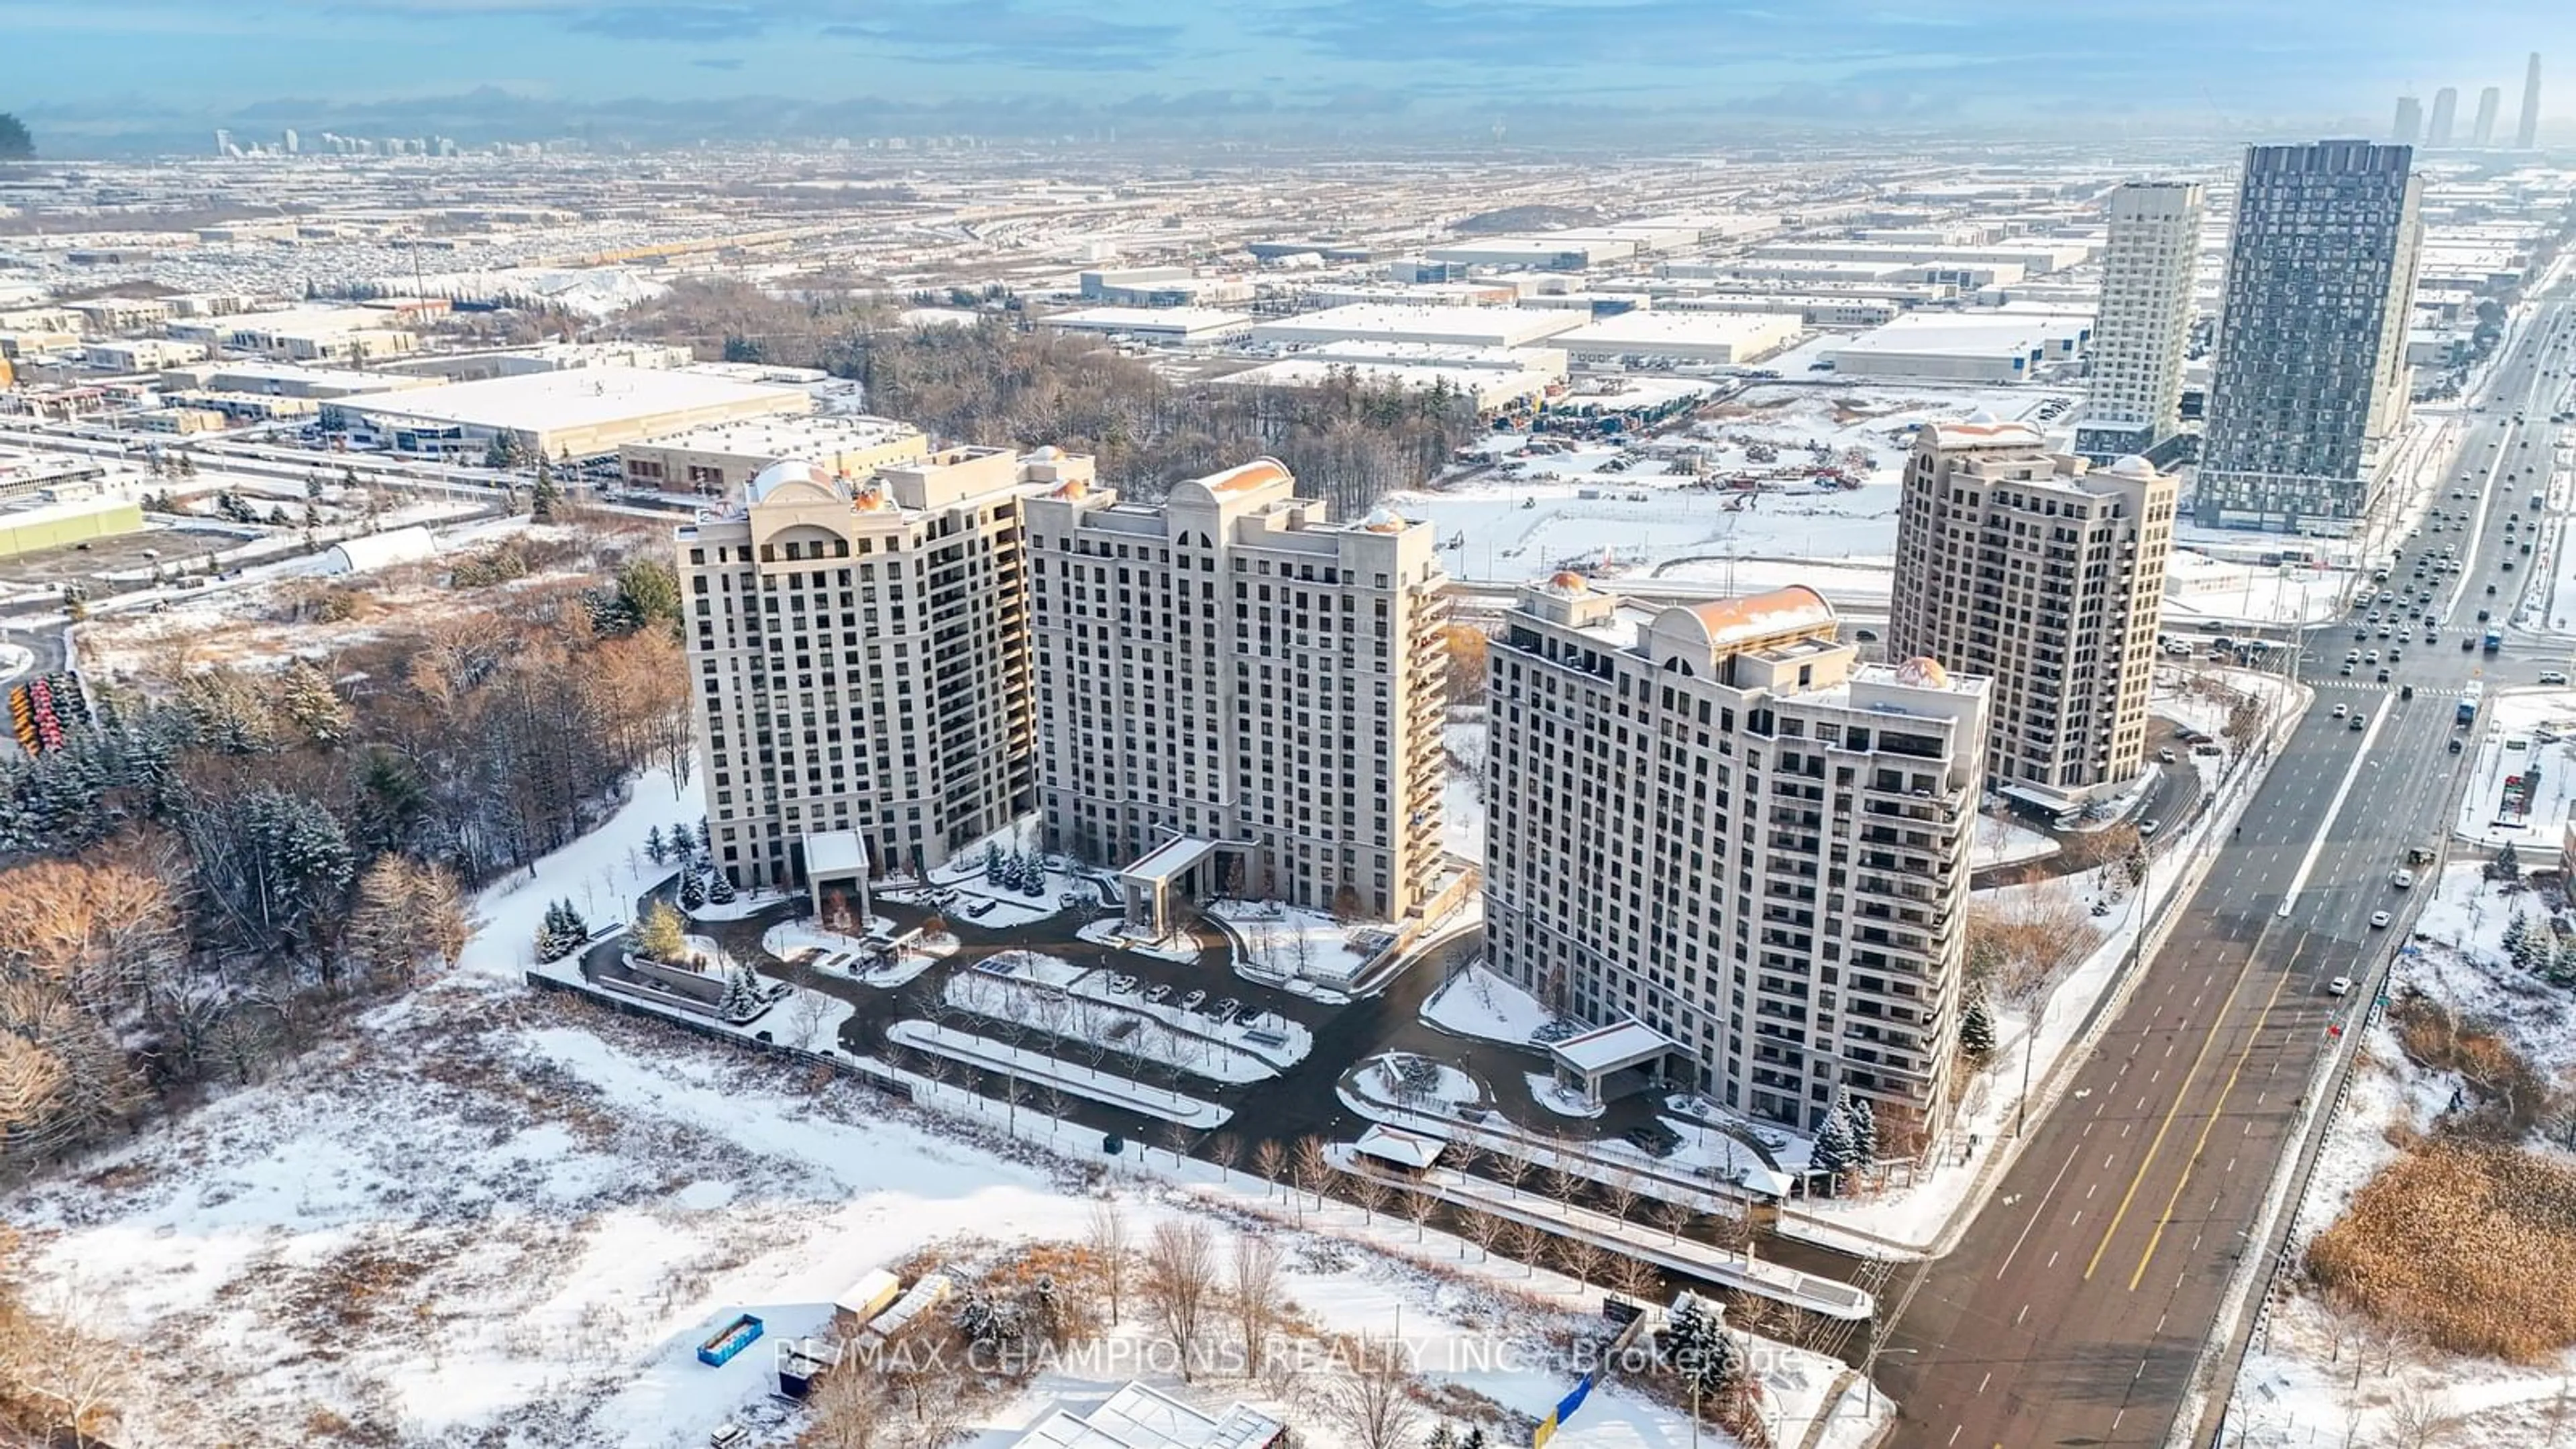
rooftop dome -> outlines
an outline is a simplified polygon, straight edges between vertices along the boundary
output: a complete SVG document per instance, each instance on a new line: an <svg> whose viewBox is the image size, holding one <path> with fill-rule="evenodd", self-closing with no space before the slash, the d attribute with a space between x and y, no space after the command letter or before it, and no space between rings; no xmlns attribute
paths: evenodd
<svg viewBox="0 0 2576 1449"><path fill-rule="evenodd" d="M1042 445L1028 455L1030 460L1040 462L1052 462L1060 460L1065 456L1062 449L1054 445Z"/></svg>
<svg viewBox="0 0 2576 1449"><path fill-rule="evenodd" d="M2107 472L2113 475L2132 478L2151 478L2155 476L2155 470L2152 464L2142 456L2131 454L2121 457L2108 466Z"/></svg>
<svg viewBox="0 0 2576 1449"><path fill-rule="evenodd" d="M1378 533L1401 533L1409 524L1391 509L1382 504L1372 509L1358 524L1363 530Z"/></svg>
<svg viewBox="0 0 2576 1449"><path fill-rule="evenodd" d="M1919 656L1906 661L1898 667L1896 673L1900 683L1911 686L1934 688L1947 688L1948 680L1946 669L1933 658Z"/></svg>
<svg viewBox="0 0 2576 1449"><path fill-rule="evenodd" d="M762 470L753 478L748 490L749 497L756 502L775 488L788 483L803 483L827 490L833 489L832 480L815 463L800 459L787 459L772 464Z"/></svg>
<svg viewBox="0 0 2576 1449"><path fill-rule="evenodd" d="M1569 570L1556 572L1548 581L1548 587L1570 594L1588 592L1589 588L1588 580L1581 574Z"/></svg>

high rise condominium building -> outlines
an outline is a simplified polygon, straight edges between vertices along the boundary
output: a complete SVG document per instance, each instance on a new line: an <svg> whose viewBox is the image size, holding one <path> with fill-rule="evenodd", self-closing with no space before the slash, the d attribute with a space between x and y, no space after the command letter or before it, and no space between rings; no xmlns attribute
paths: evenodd
<svg viewBox="0 0 2576 1449"><path fill-rule="evenodd" d="M2530 150L2536 146L2540 110L2541 56L2535 51L2529 55L2515 140L2516 149Z"/></svg>
<svg viewBox="0 0 2576 1449"><path fill-rule="evenodd" d="M2391 138L2395 144L2414 145L2421 139L2423 116L2422 102L2418 97L2408 95L2397 98Z"/></svg>
<svg viewBox="0 0 2576 1449"><path fill-rule="evenodd" d="M1993 686L1985 757L1987 786L2053 810L2076 808L2133 780L2143 767L2149 687L2176 506L2177 483L2134 455L2096 471L2077 458L2050 454L2039 430L2027 424L1968 422L1924 426L1904 478L1888 639L1891 655L1930 657L1955 673L1988 678Z"/></svg>
<svg viewBox="0 0 2576 1449"><path fill-rule="evenodd" d="M878 869L924 870L1035 808L1036 788L1024 506L1032 494L1092 477L1092 460L1046 448L1027 455L962 447L851 480L794 460L765 469L733 504L677 531L678 564L713 862L740 886L802 881L807 836L852 831Z"/></svg>
<svg viewBox="0 0 2576 1449"><path fill-rule="evenodd" d="M2453 142L2458 93L2455 87L2442 87L2435 93L2425 144L2432 149L2448 148Z"/></svg>
<svg viewBox="0 0 2576 1449"><path fill-rule="evenodd" d="M2332 140L2308 145L2251 147L2247 152L2227 268L2218 346L2194 508L2203 524L2295 531L2344 531L2363 518L2374 499L2388 443L2409 415L2405 349L2421 236L2421 189L2408 147Z"/></svg>
<svg viewBox="0 0 2576 1449"><path fill-rule="evenodd" d="M2481 90L2472 129L2471 146L2484 149L2492 145L2501 102L2501 91L2499 87L2489 86Z"/></svg>
<svg viewBox="0 0 2576 1449"><path fill-rule="evenodd" d="M2114 190L2107 204L2100 304L2088 352L2089 397L2076 436L2077 453L2103 460L2147 452L2176 431L2205 204L2202 187L2195 182L2130 183Z"/></svg>
<svg viewBox="0 0 2576 1449"><path fill-rule="evenodd" d="M1161 504L1130 504L1078 477L1028 504L1043 830L1050 847L1125 870L1132 912L1161 927L1167 888L1248 894L1391 920L1424 905L1441 873L1444 577L1431 528L1382 509L1354 522L1332 522L1323 502L1299 497L1287 468L1268 458L1174 486Z"/></svg>
<svg viewBox="0 0 2576 1449"><path fill-rule="evenodd" d="M1840 1092L1871 1097L1886 1122L1910 1114L1932 1128L1951 1115L1971 842L1982 781L1988 686L1923 659L1894 667L1861 663L1823 599L1804 587L1720 602L1649 609L1564 574L1522 589L1490 649L1486 948L1493 967L1552 1006L1597 1024L1630 1022L1669 1041L1663 1069L1740 1110L1805 1129L1815 1126Z"/></svg>

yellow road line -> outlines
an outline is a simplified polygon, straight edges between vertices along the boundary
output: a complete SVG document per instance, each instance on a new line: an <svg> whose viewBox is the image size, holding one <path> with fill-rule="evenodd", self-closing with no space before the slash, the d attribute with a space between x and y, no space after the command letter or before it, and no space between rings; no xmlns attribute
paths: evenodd
<svg viewBox="0 0 2576 1449"><path fill-rule="evenodd" d="M2135 1291L2160 1243L2175 1207L2203 1153L2211 1133L2224 1111L2224 1103L2238 1081L2290 975L2285 970L2255 1023L2253 1031L2238 1058L2202 1131L2168 1202L2159 1217L2153 1234L2128 1285L2130 1291Z"/></svg>
<svg viewBox="0 0 2576 1449"><path fill-rule="evenodd" d="M2267 921L2249 952L2243 967L2213 1016L2212 1024L2190 1068L2177 1084L2173 1100L2085 1270L2083 1277L2090 1280L2122 1223L2135 1197L2188 1093L2188 1089L2225 1026L2233 1000L2249 975L2270 933L2271 924ZM2288 970L2295 968L2299 952L2304 950L2304 940L2291 959Z"/></svg>

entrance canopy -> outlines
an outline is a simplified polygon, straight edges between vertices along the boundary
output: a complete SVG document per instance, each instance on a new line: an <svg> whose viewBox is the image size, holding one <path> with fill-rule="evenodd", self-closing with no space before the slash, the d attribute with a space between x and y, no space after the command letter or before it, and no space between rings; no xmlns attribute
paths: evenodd
<svg viewBox="0 0 2576 1449"><path fill-rule="evenodd" d="M1579 1086L1587 1103L1599 1105L1601 1084L1617 1072L1652 1065L1651 1077L1664 1076L1663 1061L1668 1056L1687 1055L1681 1045L1633 1018L1576 1035L1548 1045L1558 1079L1570 1086Z"/></svg>
<svg viewBox="0 0 2576 1449"><path fill-rule="evenodd" d="M1185 897L1200 893L1193 888L1204 884L1195 873L1220 849L1232 848L1224 842L1197 836L1179 836L1148 852L1119 873L1127 931L1159 941L1171 934L1173 894L1176 889Z"/></svg>
<svg viewBox="0 0 2576 1449"><path fill-rule="evenodd" d="M864 839L854 830L807 833L802 844L813 918L826 929L844 930L853 935L864 932L870 916L868 888L869 858ZM851 924L845 928L826 918L838 914L827 909L827 901L836 894L849 913Z"/></svg>

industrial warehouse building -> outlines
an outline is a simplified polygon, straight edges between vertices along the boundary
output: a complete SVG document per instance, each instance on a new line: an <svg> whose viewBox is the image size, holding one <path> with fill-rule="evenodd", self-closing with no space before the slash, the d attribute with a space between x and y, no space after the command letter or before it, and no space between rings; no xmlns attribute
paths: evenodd
<svg viewBox="0 0 2576 1449"><path fill-rule="evenodd" d="M876 417L834 414L759 418L717 425L619 447L622 474L632 486L644 489L730 495L775 463L792 459L810 463L828 477L865 478L884 466L923 461L929 454L929 439L911 424Z"/></svg>
<svg viewBox="0 0 2576 1449"><path fill-rule="evenodd" d="M1835 371L1866 376L1982 383L2015 383L2030 380L2041 366L2080 357L2091 332L2091 317L2077 314L1983 310L1975 313L1910 313L1842 345L1833 355Z"/></svg>
<svg viewBox="0 0 2576 1449"><path fill-rule="evenodd" d="M608 367L590 367L431 387L390 394L344 398L323 408L323 423L396 452L431 455L478 455L505 434L522 450L555 458L609 454L624 444L750 418L808 413L813 402L807 393L792 389L750 385L689 372Z"/></svg>
<svg viewBox="0 0 2576 1449"><path fill-rule="evenodd" d="M1795 314L1765 313L1640 311L1599 319L1550 339L1578 364L1619 365L1626 361L1723 365L1736 365L1758 360L1791 345L1805 331L1803 321Z"/></svg>
<svg viewBox="0 0 2576 1449"><path fill-rule="evenodd" d="M1471 399L1480 412L1504 412L1542 398L1565 385L1568 354L1556 347L1489 348L1378 341L1342 341L1301 349L1286 358L1213 379L1218 384L1260 387L1313 387L1344 377L1375 386L1427 392L1444 385L1452 392Z"/></svg>
<svg viewBox="0 0 2576 1449"><path fill-rule="evenodd" d="M1472 347L1518 347L1541 342L1585 324L1588 315L1579 311L1463 306L1409 306L1366 302L1266 321L1251 329L1251 340L1297 346L1365 339Z"/></svg>
<svg viewBox="0 0 2576 1449"><path fill-rule="evenodd" d="M142 530L145 525L139 505L131 500L108 498L85 498L0 513L0 558L14 557Z"/></svg>
<svg viewBox="0 0 2576 1449"><path fill-rule="evenodd" d="M1058 330L1129 336L1186 345L1222 342L1241 337L1251 330L1255 319L1247 314L1210 308L1183 306L1102 306L1053 314L1038 320L1038 325Z"/></svg>

